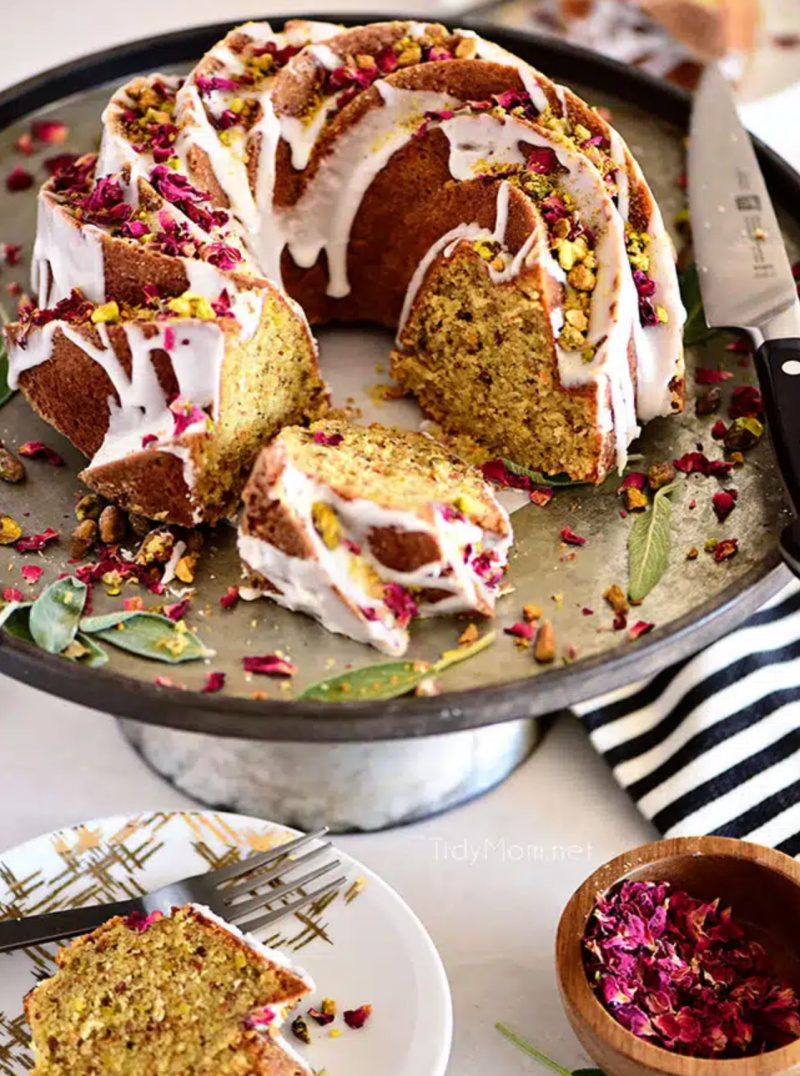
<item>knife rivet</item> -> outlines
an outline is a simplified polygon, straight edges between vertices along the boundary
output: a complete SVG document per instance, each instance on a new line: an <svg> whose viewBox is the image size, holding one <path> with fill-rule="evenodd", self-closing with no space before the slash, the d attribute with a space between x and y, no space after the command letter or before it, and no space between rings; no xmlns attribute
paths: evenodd
<svg viewBox="0 0 800 1076"><path fill-rule="evenodd" d="M792 359L793 360L788 360L782 364L782 371L786 374L792 376L800 375L800 361Z"/></svg>

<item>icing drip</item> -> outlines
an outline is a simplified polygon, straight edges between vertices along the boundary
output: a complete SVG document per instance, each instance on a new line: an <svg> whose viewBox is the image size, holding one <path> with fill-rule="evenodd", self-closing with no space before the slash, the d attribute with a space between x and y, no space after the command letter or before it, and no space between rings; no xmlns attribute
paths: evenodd
<svg viewBox="0 0 800 1076"><path fill-rule="evenodd" d="M543 132L510 117L501 120L485 113L458 115L440 124L450 143L450 172L456 180L466 180L484 172L492 165L524 164L526 160L519 143L552 148L565 171L558 180L573 197L584 221L591 227L596 239L597 283L592 298L588 343L597 347L593 361L586 363L579 352L566 352L557 346L560 381L566 387L585 384L600 377L607 377L611 387L618 467L624 467L627 446L638 433L628 362L628 345L638 323L638 302L628 265L623 222L605 189L600 174L587 159L564 143L553 141Z"/></svg>
<svg viewBox="0 0 800 1076"><path fill-rule="evenodd" d="M74 287L80 288L85 297L96 303L104 303L106 295L104 260L100 229L92 225L81 226L62 209L50 194L40 191L37 206L37 230L32 259L32 287L41 307L49 307L67 296Z"/></svg>
<svg viewBox="0 0 800 1076"><path fill-rule="evenodd" d="M494 554L497 572L505 565L513 537L507 515L502 512L509 531L504 535L486 531L465 519L448 519L436 508L430 521L413 511L386 508L371 500L343 498L287 461L271 496L287 505L314 549L313 558L290 557L263 539L240 532L238 540L240 556L252 569L267 577L282 593L267 591L263 595L292 610L304 612L318 619L328 630L371 644L388 655L401 656L407 648L408 634L377 595L364 587L362 574L351 571L354 560L366 562L383 585L393 582L405 588L432 588L449 592L441 601L421 605L419 615L424 616L493 609L495 596L492 588L470 562L465 550L479 547ZM423 532L434 538L441 557L409 573L389 569L370 554L369 541L371 530L390 527L402 532ZM312 506L321 503L331 506L340 522L342 538L360 547L362 553L354 555L343 540L331 550L317 533L312 516ZM374 620L363 614L370 609Z"/></svg>
<svg viewBox="0 0 800 1076"><path fill-rule="evenodd" d="M296 204L288 209L275 209L293 259L301 268L314 265L322 251L326 251L329 273L328 294L334 297L345 297L350 291L347 274L347 251L352 225L364 195L375 177L396 151L409 141L427 111L453 107L459 103L447 94L396 89L383 81L374 84L383 99L383 107L370 110L358 124L344 132Z"/></svg>

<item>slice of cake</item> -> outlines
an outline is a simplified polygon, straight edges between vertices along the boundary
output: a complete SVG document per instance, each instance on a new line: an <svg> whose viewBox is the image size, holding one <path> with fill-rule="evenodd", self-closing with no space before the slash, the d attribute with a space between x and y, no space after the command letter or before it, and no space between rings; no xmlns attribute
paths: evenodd
<svg viewBox="0 0 800 1076"><path fill-rule="evenodd" d="M35 1062L32 1076L300 1076L310 1070L278 1035L286 1012L314 988L308 976L282 957L199 906L188 905L166 917L159 914L114 918L92 933L75 940L57 954L58 973L36 986L25 998L25 1012L32 1033Z"/></svg>
<svg viewBox="0 0 800 1076"><path fill-rule="evenodd" d="M214 302L192 292L133 308L113 301L97 306L77 291L51 308L33 310L6 328L10 385L19 386L34 409L92 461L80 477L94 490L124 508L159 520L189 526L235 512L242 487L259 450L285 424L317 419L327 408L327 393L318 371L315 346L304 319L287 297L266 281L244 281L238 292L231 277L231 293L224 289Z"/></svg>
<svg viewBox="0 0 800 1076"><path fill-rule="evenodd" d="M408 645L408 624L413 617L468 612L491 616L513 538L509 518L479 473L425 435L377 425L359 427L332 417L307 428L285 428L261 454L246 487L239 536L239 552L258 590L283 606L315 616L328 630L371 644L388 655L403 655Z"/></svg>

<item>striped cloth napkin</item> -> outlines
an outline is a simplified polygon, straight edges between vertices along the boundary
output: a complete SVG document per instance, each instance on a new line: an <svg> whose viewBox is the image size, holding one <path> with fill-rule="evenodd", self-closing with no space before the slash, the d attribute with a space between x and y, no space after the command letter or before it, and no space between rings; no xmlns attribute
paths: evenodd
<svg viewBox="0 0 800 1076"><path fill-rule="evenodd" d="M800 583L793 581L738 629L694 656L648 680L575 707L595 747L611 767L614 777L643 813L666 837L711 834L740 838L775 847L791 856L800 855Z"/></svg>

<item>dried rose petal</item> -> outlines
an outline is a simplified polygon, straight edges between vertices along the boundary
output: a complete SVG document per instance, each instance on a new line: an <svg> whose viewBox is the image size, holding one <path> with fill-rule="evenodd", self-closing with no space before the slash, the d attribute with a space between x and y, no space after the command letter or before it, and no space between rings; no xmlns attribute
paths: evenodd
<svg viewBox="0 0 800 1076"><path fill-rule="evenodd" d="M269 1006L265 1006L264 1008L248 1015L245 1019L244 1024L249 1029L268 1026L276 1020L277 1014L275 1010ZM218 676L222 678L224 684L224 673L210 673L207 678L207 685L210 678ZM219 687L211 689L206 686L203 691L211 690L218 691Z"/></svg>
<svg viewBox="0 0 800 1076"><path fill-rule="evenodd" d="M183 620L191 605L191 600L187 598L176 603L164 606L164 614L171 620L177 622Z"/></svg>
<svg viewBox="0 0 800 1076"><path fill-rule="evenodd" d="M230 586L220 598L219 601L220 606L224 609L232 608L237 604L240 598L239 588L235 586Z"/></svg>
<svg viewBox="0 0 800 1076"><path fill-rule="evenodd" d="M629 488L634 488L640 490L644 489L647 481L647 477L646 473L640 472L630 472L623 480L618 490L619 493Z"/></svg>
<svg viewBox="0 0 800 1076"><path fill-rule="evenodd" d="M164 918L164 914L160 911L155 911L146 915L138 911L134 911L124 919L124 925L130 929L140 933L146 932L150 926Z"/></svg>
<svg viewBox="0 0 800 1076"><path fill-rule="evenodd" d="M191 427L199 423L205 423L208 417L203 410L190 402L178 398L168 405L174 416L174 436L179 437Z"/></svg>
<svg viewBox="0 0 800 1076"><path fill-rule="evenodd" d="M314 432L313 439L316 444L324 445L334 447L340 445L344 440L344 436L340 433L335 433L329 435L320 430Z"/></svg>
<svg viewBox="0 0 800 1076"><path fill-rule="evenodd" d="M64 461L61 456L43 442L32 441L25 443L19 447L18 452L20 455L32 458L44 457L52 466L59 467L64 466Z"/></svg>
<svg viewBox="0 0 800 1076"><path fill-rule="evenodd" d="M154 434L147 434L142 437L141 442L141 447L144 449L148 448L148 446L158 441L158 437Z"/></svg>
<svg viewBox="0 0 800 1076"><path fill-rule="evenodd" d="M62 178L67 176L74 167L79 159L78 155L70 153L63 153L46 158L43 163L45 169L50 176L54 176Z"/></svg>
<svg viewBox="0 0 800 1076"><path fill-rule="evenodd" d="M63 144L67 140L69 133L69 129L66 124L61 121L55 120L36 120L31 123L31 135L38 141L47 144Z"/></svg>
<svg viewBox="0 0 800 1076"><path fill-rule="evenodd" d="M26 155L32 155L35 151L32 135L28 132L23 132L16 140L14 144L16 149L20 152Z"/></svg>
<svg viewBox="0 0 800 1076"><path fill-rule="evenodd" d="M628 637L633 640L637 639L642 635L649 633L656 626L652 623L641 621L638 621L628 629Z"/></svg>
<svg viewBox="0 0 800 1076"><path fill-rule="evenodd" d="M7 176L5 181L6 189L10 192L20 192L30 189L35 181L33 175L18 165L16 165Z"/></svg>
<svg viewBox="0 0 800 1076"><path fill-rule="evenodd" d="M397 583L389 583L384 586L383 599L386 606L394 615L398 626L402 628L406 627L412 618L418 615L419 610L417 604L409 592Z"/></svg>
<svg viewBox="0 0 800 1076"><path fill-rule="evenodd" d="M18 552L23 553L42 550L51 542L57 540L61 533L51 528L46 528L43 532L34 535L21 537L13 546Z"/></svg>
<svg viewBox="0 0 800 1076"><path fill-rule="evenodd" d="M333 1022L335 1018L335 1013L328 1013L322 1012L311 1006L308 1010L308 1015L312 1017L320 1026L325 1026Z"/></svg>
<svg viewBox="0 0 800 1076"><path fill-rule="evenodd" d="M566 525L561 532L561 540L567 544L581 546L586 543L586 539L572 531L570 527Z"/></svg>
<svg viewBox="0 0 800 1076"><path fill-rule="evenodd" d="M701 451L686 452L680 459L673 460L673 465L679 470L687 474L696 472L705 475L712 475L723 476L728 474L733 465L723 460L710 461Z"/></svg>
<svg viewBox="0 0 800 1076"><path fill-rule="evenodd" d="M26 582L30 585L35 585L45 572L39 565L27 564L21 567L21 573Z"/></svg>
<svg viewBox="0 0 800 1076"><path fill-rule="evenodd" d="M259 657L253 656L247 656L243 658L243 667L245 672L282 677L292 677L297 671L297 666L273 653Z"/></svg>
<svg viewBox="0 0 800 1076"><path fill-rule="evenodd" d="M719 521L722 522L726 519L733 509L738 495L738 491L734 489L722 490L715 493L712 498L712 505Z"/></svg>
<svg viewBox="0 0 800 1076"><path fill-rule="evenodd" d="M725 423L722 419L718 419L711 428L711 436L716 440L723 440L727 432L727 427Z"/></svg>
<svg viewBox="0 0 800 1076"><path fill-rule="evenodd" d="M144 611L144 600L139 596L134 596L132 597L128 597L123 600L123 607L125 611Z"/></svg>
<svg viewBox="0 0 800 1076"><path fill-rule="evenodd" d="M763 402L760 391L757 386L739 386L733 390L729 411L730 418L734 419L742 417L753 418L761 418L763 414Z"/></svg>
<svg viewBox="0 0 800 1076"><path fill-rule="evenodd" d="M21 602L23 599L23 594L18 588L12 587L6 587L2 592L3 602Z"/></svg>
<svg viewBox="0 0 800 1076"><path fill-rule="evenodd" d="M509 627L504 629L504 633L513 636L530 641L533 637L535 628L534 624L526 622L518 622Z"/></svg>
<svg viewBox="0 0 800 1076"><path fill-rule="evenodd" d="M2 243L3 259L7 265L12 266L19 263L22 249L21 245L17 245L9 243Z"/></svg>
<svg viewBox="0 0 800 1076"><path fill-rule="evenodd" d="M738 551L738 538L720 540L714 549L714 557L715 561L720 562L732 558Z"/></svg>
<svg viewBox="0 0 800 1076"><path fill-rule="evenodd" d="M549 147L540 147L533 150L529 155L527 161L527 170L539 174L552 174L558 166L558 161L555 151Z"/></svg>
<svg viewBox="0 0 800 1076"><path fill-rule="evenodd" d="M216 693L222 690L225 686L226 676L225 672L211 672L206 674L204 687L202 688L203 693Z"/></svg>
<svg viewBox="0 0 800 1076"><path fill-rule="evenodd" d="M708 368L696 368L694 372L696 383L700 385L709 385L725 381L734 377L733 373L728 371Z"/></svg>
<svg viewBox="0 0 800 1076"><path fill-rule="evenodd" d="M371 1014L373 1005L365 1004L354 1010L345 1010L343 1014L344 1020L348 1027L356 1029L362 1028Z"/></svg>
<svg viewBox="0 0 800 1076"><path fill-rule="evenodd" d="M554 494L554 489L549 487L538 487L531 490L529 494L530 501L540 507L544 507L548 505L553 498Z"/></svg>

